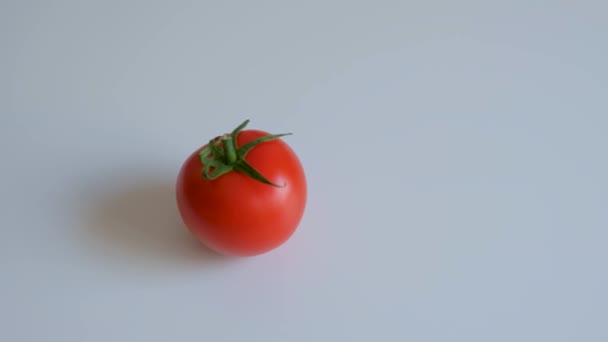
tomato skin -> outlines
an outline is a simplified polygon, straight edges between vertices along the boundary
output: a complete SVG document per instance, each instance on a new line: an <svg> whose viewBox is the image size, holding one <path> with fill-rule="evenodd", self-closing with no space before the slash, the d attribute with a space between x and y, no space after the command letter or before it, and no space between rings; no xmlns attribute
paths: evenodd
<svg viewBox="0 0 608 342"><path fill-rule="evenodd" d="M245 156L247 162L273 183L286 186L276 187L263 183L237 171L228 172L213 180L206 180L201 174L203 167L198 154L206 145L193 152L185 161L179 173L176 188L177 203L180 214L186 226L197 239L210 248L221 254L236 256L253 256L267 252L280 246L290 238L299 224L304 213L307 197L307 186L303 168L295 152L282 139L275 139L256 146ZM241 146L252 140L270 133L258 130L242 130L237 137L237 147Z"/></svg>

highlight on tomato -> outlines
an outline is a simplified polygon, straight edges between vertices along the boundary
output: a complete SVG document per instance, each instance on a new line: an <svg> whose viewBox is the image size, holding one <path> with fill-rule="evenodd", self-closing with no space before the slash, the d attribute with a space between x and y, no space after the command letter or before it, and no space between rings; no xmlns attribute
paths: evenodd
<svg viewBox="0 0 608 342"><path fill-rule="evenodd" d="M304 170L295 152L282 138L292 133L272 134L264 131L251 129L244 130L250 120L246 120L230 133L213 138L209 142L192 153L184 162L179 172L176 187L176 195L179 212L183 221L191 233L202 243L218 253L233 256L253 256L271 251L286 242L293 234L299 225L304 213L307 197L307 186Z"/></svg>

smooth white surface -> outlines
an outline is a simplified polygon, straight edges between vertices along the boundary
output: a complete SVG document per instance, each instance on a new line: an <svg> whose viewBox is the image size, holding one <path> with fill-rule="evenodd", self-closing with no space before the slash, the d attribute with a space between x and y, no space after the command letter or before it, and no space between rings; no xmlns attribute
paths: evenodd
<svg viewBox="0 0 608 342"><path fill-rule="evenodd" d="M608 341L607 248L608 148L608 7L605 2L509 1L496 2L448 1L273 1L1 1L0 6L0 341L563 341ZM278 250L255 258L227 262L198 247L185 231L174 208L173 183L185 156L209 138L232 128L246 118L252 119L251 127L296 134L286 139L300 155L308 173L310 197L304 221L292 239Z"/></svg>

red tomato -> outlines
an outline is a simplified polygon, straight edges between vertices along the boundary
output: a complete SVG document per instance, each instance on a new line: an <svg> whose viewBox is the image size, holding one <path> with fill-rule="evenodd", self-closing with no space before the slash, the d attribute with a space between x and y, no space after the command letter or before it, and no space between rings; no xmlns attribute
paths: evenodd
<svg viewBox="0 0 608 342"><path fill-rule="evenodd" d="M296 154L281 138L260 130L241 130L249 122L247 121L230 134L214 139L190 155L183 165L178 176L176 190L178 208L184 222L193 235L204 244L221 254L236 256L251 256L267 252L278 247L289 239L299 224L304 212L307 196L306 180L303 168ZM261 137L268 140L247 146Z"/></svg>

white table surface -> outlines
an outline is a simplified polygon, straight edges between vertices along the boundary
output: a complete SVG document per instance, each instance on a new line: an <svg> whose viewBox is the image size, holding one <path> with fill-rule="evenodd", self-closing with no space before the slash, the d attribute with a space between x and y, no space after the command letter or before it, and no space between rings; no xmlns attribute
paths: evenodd
<svg viewBox="0 0 608 342"><path fill-rule="evenodd" d="M608 4L602 1L296 1L8 1L0 4L0 341L469 341L608 341L608 135ZM309 200L303 223L287 244L263 256L229 261L207 252L189 236L176 213L173 186L179 167L189 153L215 135L231 129L248 117L252 128L296 134L285 139L299 153L309 180Z"/></svg>

